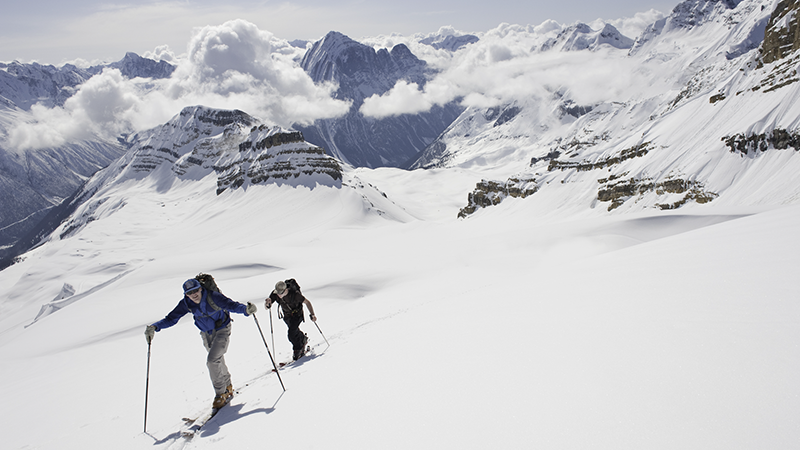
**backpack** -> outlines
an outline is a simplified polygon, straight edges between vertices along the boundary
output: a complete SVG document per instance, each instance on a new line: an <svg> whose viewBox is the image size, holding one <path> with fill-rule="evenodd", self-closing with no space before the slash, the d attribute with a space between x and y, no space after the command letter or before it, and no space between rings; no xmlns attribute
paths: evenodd
<svg viewBox="0 0 800 450"><path fill-rule="evenodd" d="M222 309L216 305L211 296L210 292L218 292L222 295L222 292L217 285L213 277L209 274L204 273L200 273L194 278L198 280L203 288L209 291L209 292L206 296L207 303L214 311L218 311ZM222 323L226 322L226 319L222 319L217 321L217 327L219 327ZM225 310L225 316L231 321L229 312Z"/></svg>
<svg viewBox="0 0 800 450"><path fill-rule="evenodd" d="M301 292L300 287L299 285L294 278L289 279L285 280L285 283L288 289L292 292L302 293Z"/></svg>
<svg viewBox="0 0 800 450"><path fill-rule="evenodd" d="M218 287L213 277L209 274L203 273L199 273L194 279L198 280L203 288L212 291L222 293L222 292Z"/></svg>
<svg viewBox="0 0 800 450"><path fill-rule="evenodd" d="M299 300L296 304L293 300L290 304L289 299L298 300L294 295L290 297L288 296L281 301L281 304L284 316L303 316L303 302ZM295 293L299 294L303 299L299 285L293 277L284 281L290 294L291 293Z"/></svg>

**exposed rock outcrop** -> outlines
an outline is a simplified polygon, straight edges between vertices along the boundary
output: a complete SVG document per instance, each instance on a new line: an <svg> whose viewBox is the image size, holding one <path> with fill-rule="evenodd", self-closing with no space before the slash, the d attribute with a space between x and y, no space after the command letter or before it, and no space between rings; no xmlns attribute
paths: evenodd
<svg viewBox="0 0 800 450"><path fill-rule="evenodd" d="M765 152L772 149L783 150L792 148L796 151L800 151L800 133L788 131L784 129L775 128L771 132L756 134L746 134L742 133L721 138L733 153L741 153L743 156L754 155Z"/></svg>
<svg viewBox="0 0 800 450"><path fill-rule="evenodd" d="M771 63L786 57L800 49L800 26L798 26L798 10L800 10L800 0L781 0L776 6L771 16L766 29L762 49L763 59L764 63Z"/></svg>
<svg viewBox="0 0 800 450"><path fill-rule="evenodd" d="M525 198L537 192L538 186L536 180L532 178L510 178L504 182L484 180L476 184L474 191L468 194L468 202L467 206L461 209L458 214L458 218L465 218L475 212L479 209L500 204L506 197Z"/></svg>

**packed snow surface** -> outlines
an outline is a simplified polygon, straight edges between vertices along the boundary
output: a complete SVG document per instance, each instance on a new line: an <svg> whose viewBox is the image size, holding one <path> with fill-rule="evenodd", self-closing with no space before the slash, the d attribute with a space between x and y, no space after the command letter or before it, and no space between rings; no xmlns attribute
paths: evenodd
<svg viewBox="0 0 800 450"><path fill-rule="evenodd" d="M531 200L512 199L463 220L455 219L476 176L460 169L417 171L351 169L344 187L259 185L215 195L215 176L165 185L149 178L130 180L108 189L98 218L73 236L51 241L27 255L25 261L0 272L0 381L4 384L3 448L16 449L338 448L785 449L800 443L800 356L800 307L798 297L800 207L687 206L678 210L624 214L547 214ZM228 297L260 306L256 317L277 362L291 359L285 324L262 304L277 280L295 277L316 309L318 323L330 346L310 320L303 325L315 354L281 372L283 392L254 318L234 314L232 341L226 357L238 395L190 441L180 437L182 417L198 415L214 398L199 333L188 316L176 326L157 333L151 347L147 428L143 433L147 356L144 328L170 311L181 298L181 282L201 271L211 273ZM379 187L387 196L382 206L360 195L353 180Z"/></svg>

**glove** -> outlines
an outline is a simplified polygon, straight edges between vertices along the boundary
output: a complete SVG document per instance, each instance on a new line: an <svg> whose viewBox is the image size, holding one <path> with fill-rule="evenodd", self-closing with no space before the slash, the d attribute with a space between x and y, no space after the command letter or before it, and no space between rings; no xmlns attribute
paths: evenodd
<svg viewBox="0 0 800 450"><path fill-rule="evenodd" d="M314 314L310 314L310 316L309 316L312 321L316 322L316 316Z"/></svg>
<svg viewBox="0 0 800 450"><path fill-rule="evenodd" d="M152 340L156 331L156 327L153 325L148 325L145 330L144 335L145 333L147 343L149 344Z"/></svg>
<svg viewBox="0 0 800 450"><path fill-rule="evenodd" d="M265 299L265 307L267 308L271 308L272 300L272 299L268 297L268 298Z"/></svg>
<svg viewBox="0 0 800 450"><path fill-rule="evenodd" d="M248 301L246 309L246 313L248 316L251 315L257 311L257 309L256 305Z"/></svg>

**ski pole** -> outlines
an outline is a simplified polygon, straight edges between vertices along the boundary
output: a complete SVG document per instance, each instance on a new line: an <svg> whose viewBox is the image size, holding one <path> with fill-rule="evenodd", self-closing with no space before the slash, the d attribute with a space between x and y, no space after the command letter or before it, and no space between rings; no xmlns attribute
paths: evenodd
<svg viewBox="0 0 800 450"><path fill-rule="evenodd" d="M143 432L147 433L146 432L146 426L148 405L149 383L150 362L151 350L151 343L152 342L148 341L147 364L146 388L145 396L144 417L144 421Z"/></svg>
<svg viewBox="0 0 800 450"><path fill-rule="evenodd" d="M313 321L313 322L322 336L328 346L330 346L329 342L328 342L317 323L315 322L317 321Z"/></svg>
<svg viewBox="0 0 800 450"><path fill-rule="evenodd" d="M275 370L275 372L279 380L284 392L286 391L285 387L280 376L278 368L272 355L265 339L258 320L255 313L253 313L253 317L258 328L258 330L261 336L266 348L271 361Z"/></svg>
<svg viewBox="0 0 800 450"><path fill-rule="evenodd" d="M272 315L271 308L267 308L270 310L270 328L272 347L274 349L276 349L274 342L273 320Z"/></svg>

